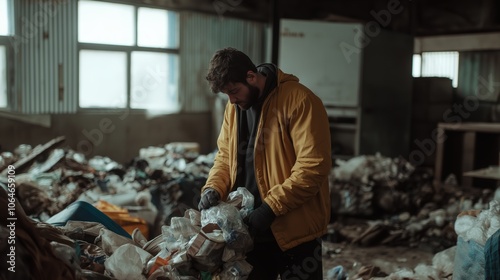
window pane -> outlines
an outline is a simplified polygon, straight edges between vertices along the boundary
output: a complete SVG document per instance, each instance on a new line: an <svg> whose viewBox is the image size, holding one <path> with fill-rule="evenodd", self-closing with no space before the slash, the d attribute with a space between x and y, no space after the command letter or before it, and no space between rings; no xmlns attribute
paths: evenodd
<svg viewBox="0 0 500 280"><path fill-rule="evenodd" d="M78 22L78 37L80 42L95 43L123 45L135 45L135 10L133 6L127 5L90 1L85 1L79 0Z"/></svg>
<svg viewBox="0 0 500 280"><path fill-rule="evenodd" d="M421 55L419 54L414 54L413 57L412 72L412 76L415 77L420 77L421 75Z"/></svg>
<svg viewBox="0 0 500 280"><path fill-rule="evenodd" d="M421 73L423 77L447 77L453 80L452 81L453 87L457 87L458 83L458 66L459 56L458 52L423 52L422 55L422 71Z"/></svg>
<svg viewBox="0 0 500 280"><path fill-rule="evenodd" d="M138 46L151 47L167 48L167 27L168 23L167 18L167 13L165 10L161 10L148 8L139 8L138 13Z"/></svg>
<svg viewBox="0 0 500 280"><path fill-rule="evenodd" d="M9 26L8 9L7 0L0 0L0 35L9 35Z"/></svg>
<svg viewBox="0 0 500 280"><path fill-rule="evenodd" d="M3 107L7 107L7 89L6 68L6 50L5 46L0 46L0 107L5 108Z"/></svg>
<svg viewBox="0 0 500 280"><path fill-rule="evenodd" d="M126 107L127 101L127 56L125 52L82 50L80 55L79 99L80 107L97 107L120 108Z"/></svg>
<svg viewBox="0 0 500 280"><path fill-rule="evenodd" d="M131 77L131 108L136 108L152 110L173 111L178 110L178 56L171 54L147 52L132 52Z"/></svg>
<svg viewBox="0 0 500 280"><path fill-rule="evenodd" d="M139 8L138 13L138 45L146 47L173 48L178 48L178 18L177 13L170 11L147 8Z"/></svg>

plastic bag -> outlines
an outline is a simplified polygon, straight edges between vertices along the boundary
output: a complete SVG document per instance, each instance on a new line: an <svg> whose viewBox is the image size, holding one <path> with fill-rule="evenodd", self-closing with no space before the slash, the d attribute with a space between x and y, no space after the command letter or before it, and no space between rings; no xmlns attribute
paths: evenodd
<svg viewBox="0 0 500 280"><path fill-rule="evenodd" d="M253 209L254 199L253 195L245 188L239 188L228 195L228 202L222 202L215 206L201 212L201 222L202 226L209 224L217 224L222 230L226 245L221 259L225 262L232 262L244 259L247 252L249 252L253 247L253 241L243 220Z"/></svg>
<svg viewBox="0 0 500 280"><path fill-rule="evenodd" d="M168 265L171 257L171 253L167 250L166 246L164 243L159 245L162 247L162 248L160 252L155 256L153 257L147 262L146 269L148 277L152 275L156 270L164 266Z"/></svg>
<svg viewBox="0 0 500 280"><path fill-rule="evenodd" d="M189 243L189 247L186 254L192 259L194 268L203 271L213 272L219 268L222 264L222 256L225 245L223 234L217 224L208 224L202 228L202 229Z"/></svg>
<svg viewBox="0 0 500 280"><path fill-rule="evenodd" d="M75 249L75 248L69 246L64 244L52 241L50 244L51 246L55 256L61 260L75 271L75 275L79 278L81 274L80 260L77 256Z"/></svg>
<svg viewBox="0 0 500 280"><path fill-rule="evenodd" d="M101 228L99 236L96 239L94 243L103 249L105 253L109 256L113 254L116 249L125 244L132 244L134 240L126 238L109 230L105 228Z"/></svg>
<svg viewBox="0 0 500 280"><path fill-rule="evenodd" d="M149 253L138 247L134 245L130 244L125 244L117 249L112 256L105 261L105 265L106 271L110 272L116 279L123 280L131 280L146 279L143 273L147 263L152 257Z"/></svg>
<svg viewBox="0 0 500 280"><path fill-rule="evenodd" d="M491 280L496 280L500 279L500 269L498 265L500 262L499 247L500 249L500 230L499 230L491 236L487 241L485 245L485 273L486 279Z"/></svg>
<svg viewBox="0 0 500 280"><path fill-rule="evenodd" d="M147 279L149 280L164 279L179 280L182 278L181 277L176 271L172 271L167 267L169 266L162 266L153 272Z"/></svg>
<svg viewBox="0 0 500 280"><path fill-rule="evenodd" d="M170 226L162 226L162 234L166 243L166 248L171 252L181 249L190 239L198 233L200 229L191 224L190 219L183 217L172 217L170 224Z"/></svg>
<svg viewBox="0 0 500 280"><path fill-rule="evenodd" d="M251 211L253 210L254 206L254 198L252 194L248 191L248 189L242 187L238 187L236 191L231 192L228 196L228 204L232 204L231 202L239 202L235 205L233 204L235 207L238 208L242 219L246 218Z"/></svg>
<svg viewBox="0 0 500 280"><path fill-rule="evenodd" d="M169 264L172 268L179 272L180 274L185 275L189 274L193 269L191 264L191 260L187 253L187 250L183 250L181 251L175 252L171 257Z"/></svg>
<svg viewBox="0 0 500 280"><path fill-rule="evenodd" d="M483 246L486 242L496 231L500 229L500 201L492 200L489 204L489 209L482 210L475 216L471 216L469 211L462 212L457 218L454 225L455 231L458 236L462 237L464 241L472 240ZM474 211L472 214L476 214Z"/></svg>
<svg viewBox="0 0 500 280"><path fill-rule="evenodd" d="M454 246L442 251L435 254L432 260L432 265L439 271L441 279L442 278L444 278L448 276L453 274L454 265L454 261L456 254L456 246Z"/></svg>
<svg viewBox="0 0 500 280"><path fill-rule="evenodd" d="M223 266L223 270L219 273L219 278L222 280L243 280L247 279L249 275L253 268L247 261L243 260L239 260L239 261L229 263L225 263Z"/></svg>
<svg viewBox="0 0 500 280"><path fill-rule="evenodd" d="M345 270L343 266L339 265L338 265L328 270L327 275L327 280L343 280L347 279L346 271Z"/></svg>
<svg viewBox="0 0 500 280"><path fill-rule="evenodd" d="M193 209L187 209L185 212L184 217L190 220L191 224L193 225L201 228L201 215L200 211Z"/></svg>
<svg viewBox="0 0 500 280"><path fill-rule="evenodd" d="M465 241L462 237L458 236L457 244L454 262L453 277L454 280L483 279L485 275L485 262L484 247L480 244L473 240Z"/></svg>
<svg viewBox="0 0 500 280"><path fill-rule="evenodd" d="M88 270L96 272L103 274L105 269L104 267L104 263L107 257L103 249L96 245L78 239L77 243L79 247L80 257L80 265L82 269Z"/></svg>
<svg viewBox="0 0 500 280"><path fill-rule="evenodd" d="M222 202L218 204L218 205L205 210L201 211L201 223L203 227L209 224L217 224L220 228L222 230L224 239L228 247L244 254L252 249L253 243L252 239L248 231L247 227L244 223L239 211L235 206Z"/></svg>

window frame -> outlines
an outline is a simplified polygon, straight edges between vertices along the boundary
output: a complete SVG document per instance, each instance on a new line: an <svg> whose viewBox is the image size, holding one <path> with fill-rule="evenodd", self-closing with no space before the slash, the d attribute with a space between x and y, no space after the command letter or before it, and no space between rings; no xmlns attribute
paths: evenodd
<svg viewBox="0 0 500 280"><path fill-rule="evenodd" d="M109 107L80 107L80 79L78 78L77 85L78 91L77 95L78 105L78 112L91 113L113 113L126 111L136 113L142 113L148 111L148 109L131 107L131 85L132 81L131 72L132 52L139 51L144 52L170 54L180 56L180 16L178 11L152 5L147 5L132 3L126 3L118 1L111 1L91 0L97 2L101 2L113 4L124 4L134 7L134 39L135 41L133 46L81 42L77 41L77 53L78 59L77 72L77 76L80 77L80 52L83 50L108 51L124 52L126 55L126 86L127 90L126 101L126 106L121 108ZM175 12L177 15L176 30L177 44L176 48L143 47L138 45L138 20L139 8L150 8L163 10L167 12ZM178 80L178 91L177 95L179 111L180 109L179 91L180 89L180 77ZM177 113L175 112L167 111L170 113Z"/></svg>

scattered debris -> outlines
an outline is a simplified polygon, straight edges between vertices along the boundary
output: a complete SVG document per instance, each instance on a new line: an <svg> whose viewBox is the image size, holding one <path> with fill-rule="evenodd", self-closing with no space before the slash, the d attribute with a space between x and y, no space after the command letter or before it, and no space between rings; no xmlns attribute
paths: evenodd
<svg viewBox="0 0 500 280"><path fill-rule="evenodd" d="M198 279L201 270L210 272L221 279L244 279L251 269L243 257L252 242L244 228L236 223L229 223L234 228L228 228L227 220L238 221L237 215L245 215L245 211L214 213L208 216L196 211L201 189L208 176L215 154L200 155L196 143L171 143L161 147L149 147L141 149L138 157L125 164L118 163L107 157L98 156L88 159L83 155L72 150L56 149L65 137L59 137L33 149L28 145L21 145L13 152L0 153L0 169L5 177L6 166L16 166L16 195L25 213L41 225L76 201L84 201L97 206L117 221L138 221L125 227L133 238L115 245L116 234L102 227L88 231L89 225L67 223L63 229L46 228L47 240L57 243L52 245L57 252L69 258L66 247L57 245L61 243L71 247L67 240L75 240L80 252L79 274L92 279L107 279L112 276L121 279L155 279L162 276L171 279ZM421 264L414 269L402 270L388 274L376 266L365 266L358 269L354 279L411 279L438 277L432 279L450 279L453 272L453 257L458 235L479 242L479 234L483 237L481 245L500 225L499 213L489 214L484 210L489 206L492 211L500 207L489 203L494 193L487 189L469 189L456 186L452 175L441 188L434 187L431 171L414 167L402 158L390 159L377 154L373 156L360 156L347 161L337 161L330 177L333 223L329 225L326 240L365 247L379 245L426 249L436 254L432 264ZM343 266L336 266L328 271L328 279L346 279L348 275ZM326 258L341 257L344 248L338 247L325 251ZM128 270L123 270L123 259L125 255L140 261L127 266ZM491 221L481 234L472 232L485 220ZM244 210L245 199L240 199L237 206ZM220 215L231 215L221 220L209 220ZM400 257L395 262L406 263L409 259ZM74 263L66 262L67 267L73 267Z"/></svg>
<svg viewBox="0 0 500 280"><path fill-rule="evenodd" d="M331 233L335 235L326 240L344 241L369 246L380 244L394 246L402 246L417 247L428 246L435 253L455 245L457 241L457 236L454 229L454 224L457 217L462 211L473 209L486 209L489 201L494 197L490 189L481 189L463 188L456 185L445 185L437 187L433 186L433 179L431 170L416 168L402 158L390 159L377 154L373 156L360 156L347 161L337 161L338 166L332 169L330 180L331 193L332 197L333 229ZM446 181L453 183L453 178Z"/></svg>

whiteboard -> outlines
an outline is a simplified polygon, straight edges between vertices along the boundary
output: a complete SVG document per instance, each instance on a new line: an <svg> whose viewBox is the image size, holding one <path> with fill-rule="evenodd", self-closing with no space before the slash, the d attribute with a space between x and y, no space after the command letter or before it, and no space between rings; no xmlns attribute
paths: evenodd
<svg viewBox="0 0 500 280"><path fill-rule="evenodd" d="M357 52L350 52L342 51L341 46L357 47L354 42L356 34L361 29L361 24L355 23L341 23L306 21L300 20L282 19L280 25L280 35L278 65L284 72L293 74L299 78L301 83L309 88L320 97L325 105L342 106L359 106L359 96L362 49L357 48Z"/></svg>

